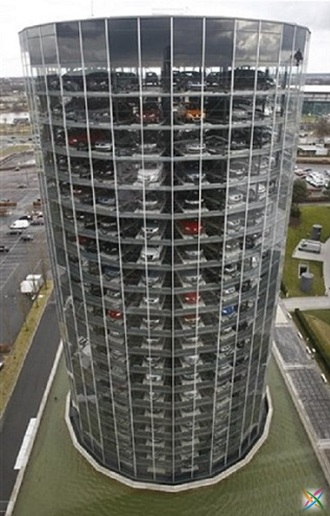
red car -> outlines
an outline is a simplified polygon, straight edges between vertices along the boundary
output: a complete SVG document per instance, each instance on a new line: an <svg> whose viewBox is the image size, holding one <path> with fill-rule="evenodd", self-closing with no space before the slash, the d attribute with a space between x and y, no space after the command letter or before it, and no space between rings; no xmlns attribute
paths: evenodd
<svg viewBox="0 0 330 516"><path fill-rule="evenodd" d="M182 295L183 302L189 304L197 304L200 300L200 295L195 292L190 292Z"/></svg>
<svg viewBox="0 0 330 516"><path fill-rule="evenodd" d="M203 231L203 225L196 220L183 220L179 221L179 226L182 232L183 233L187 235L200 235Z"/></svg>
<svg viewBox="0 0 330 516"><path fill-rule="evenodd" d="M88 139L87 132L83 131L84 132L79 132L76 134L70 135L68 138L68 142L69 146L79 148L83 148L87 147L88 143ZM92 131L91 129L90 134L90 141L92 145L97 141L103 139L107 136L101 131Z"/></svg>
<svg viewBox="0 0 330 516"><path fill-rule="evenodd" d="M109 310L108 309L107 314L110 318L115 320L119 320L123 319L123 313L121 311L115 310Z"/></svg>

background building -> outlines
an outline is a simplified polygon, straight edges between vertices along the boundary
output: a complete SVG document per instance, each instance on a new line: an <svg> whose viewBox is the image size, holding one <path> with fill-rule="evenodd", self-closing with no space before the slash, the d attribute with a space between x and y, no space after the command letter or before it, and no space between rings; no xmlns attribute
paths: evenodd
<svg viewBox="0 0 330 516"><path fill-rule="evenodd" d="M319 116L330 116L330 85L313 85L307 84L304 88L303 115Z"/></svg>
<svg viewBox="0 0 330 516"><path fill-rule="evenodd" d="M71 387L71 418L78 440L100 464L131 479L160 484L176 484L215 476L245 456L262 434L267 413L266 372L290 200L300 112L308 30L293 25L252 20L188 17L148 17L74 21L29 28L20 33L31 117L41 141L42 185L48 224L47 229L68 373Z"/></svg>

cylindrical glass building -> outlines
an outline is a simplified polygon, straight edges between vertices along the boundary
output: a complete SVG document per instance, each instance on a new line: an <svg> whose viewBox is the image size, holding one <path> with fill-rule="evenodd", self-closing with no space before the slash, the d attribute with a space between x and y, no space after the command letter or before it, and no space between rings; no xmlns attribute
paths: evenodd
<svg viewBox="0 0 330 516"><path fill-rule="evenodd" d="M245 457L263 433L267 411L265 375L269 356L290 201L309 32L305 27L267 21L218 18L161 16L100 19L54 23L25 29L20 34L31 116L40 139L41 183L64 348L71 389L71 421L78 441L99 464L129 479L152 484L174 485L214 477Z"/></svg>

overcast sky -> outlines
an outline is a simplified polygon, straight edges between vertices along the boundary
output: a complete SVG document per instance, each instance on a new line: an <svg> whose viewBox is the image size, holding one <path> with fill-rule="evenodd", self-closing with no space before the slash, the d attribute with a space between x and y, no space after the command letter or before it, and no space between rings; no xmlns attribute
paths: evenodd
<svg viewBox="0 0 330 516"><path fill-rule="evenodd" d="M146 14L182 14L228 16L285 21L309 27L312 33L307 72L330 72L330 1L296 1L292 2L276 0L245 1L197 0L90 0L1 0L0 13L0 76L14 76L22 75L18 37L18 32L24 28L33 25L56 21L89 18L93 15L99 17Z"/></svg>

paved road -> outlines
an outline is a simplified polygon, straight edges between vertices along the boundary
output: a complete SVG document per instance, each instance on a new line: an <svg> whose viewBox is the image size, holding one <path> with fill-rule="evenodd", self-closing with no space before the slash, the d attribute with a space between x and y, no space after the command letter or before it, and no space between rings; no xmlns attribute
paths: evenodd
<svg viewBox="0 0 330 516"><path fill-rule="evenodd" d="M301 297L282 299L283 303L288 311L292 311L297 308L301 310L313 310L326 309L330 309L330 297L326 296L319 296L317 297Z"/></svg>
<svg viewBox="0 0 330 516"><path fill-rule="evenodd" d="M30 418L37 416L39 407L51 370L60 340L57 318L54 302L52 297L45 311L26 359L14 391L5 413L0 421L0 514L4 513L13 488L15 483L18 471L13 470Z"/></svg>
<svg viewBox="0 0 330 516"><path fill-rule="evenodd" d="M323 265L323 274L326 291L330 302L330 237L323 245L323 254L324 258Z"/></svg>

